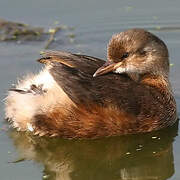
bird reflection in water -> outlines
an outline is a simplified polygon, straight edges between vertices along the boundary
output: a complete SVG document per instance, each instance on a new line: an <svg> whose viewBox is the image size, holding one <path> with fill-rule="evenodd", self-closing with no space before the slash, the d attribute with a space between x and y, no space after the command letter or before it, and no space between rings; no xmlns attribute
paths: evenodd
<svg viewBox="0 0 180 180"><path fill-rule="evenodd" d="M177 136L178 128L178 122L172 126L162 130L144 134L131 135L91 140L67 140L56 138L51 138L43 137L41 138L33 136L29 133L17 132L13 129L9 134L18 152L20 157L26 160L31 160L42 163L44 167L43 175L42 176L49 180L86 180L90 179L97 180L116 180L114 179L123 180L164 180L169 178L174 174L173 143L174 138Z"/></svg>

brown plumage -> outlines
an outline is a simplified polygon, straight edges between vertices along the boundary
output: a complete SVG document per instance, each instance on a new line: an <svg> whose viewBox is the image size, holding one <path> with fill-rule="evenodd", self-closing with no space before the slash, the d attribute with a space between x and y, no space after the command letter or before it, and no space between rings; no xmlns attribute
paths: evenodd
<svg viewBox="0 0 180 180"><path fill-rule="evenodd" d="M45 69L37 76L25 79L15 88L11 90L7 98L6 107L6 115L12 123L12 125L20 130L29 130L34 132L35 134L53 136L59 136L71 138L95 138L105 136L111 136L144 132L155 130L171 125L177 120L176 111L176 104L171 91L171 87L168 78L169 70L168 51L165 44L158 38L152 34L141 29L132 29L113 36L108 47L108 61L105 63L100 59L84 55L80 55L57 51L52 51L44 52L38 61L45 64ZM28 100L25 107L18 108L20 102L23 98ZM34 109L30 106L35 104ZM28 113L28 116L24 115Z"/></svg>

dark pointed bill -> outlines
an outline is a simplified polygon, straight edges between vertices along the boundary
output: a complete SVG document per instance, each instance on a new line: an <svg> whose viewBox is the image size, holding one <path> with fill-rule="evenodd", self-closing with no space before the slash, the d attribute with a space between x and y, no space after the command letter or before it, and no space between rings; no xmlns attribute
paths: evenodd
<svg viewBox="0 0 180 180"><path fill-rule="evenodd" d="M115 63L111 61L107 61L102 67L98 68L96 72L94 73L93 77L96 77L107 73L110 72L114 71L114 70L116 63Z"/></svg>

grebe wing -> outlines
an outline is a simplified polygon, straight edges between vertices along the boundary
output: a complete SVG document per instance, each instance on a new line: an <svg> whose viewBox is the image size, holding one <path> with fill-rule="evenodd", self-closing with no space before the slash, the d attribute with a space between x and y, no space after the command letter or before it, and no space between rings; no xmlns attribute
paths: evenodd
<svg viewBox="0 0 180 180"><path fill-rule="evenodd" d="M67 66L78 69L78 70L83 71L87 73L93 74L97 69L105 63L105 61L101 59L89 56L77 54L67 53L69 52L57 51L45 51L41 53L42 56L43 57L37 60L41 63L47 64L46 63L58 62Z"/></svg>
<svg viewBox="0 0 180 180"><path fill-rule="evenodd" d="M125 106L129 106L131 110L135 106L137 106L137 98L135 94L136 88L137 87L136 82L132 81L127 75L122 75L113 73L109 73L102 76L93 77L94 72L101 66L106 62L100 59L84 55L80 55L68 53L57 51L49 51L44 53L42 58L38 61L45 64L50 64L49 72L57 83L74 103L78 104L92 107L92 105L98 105L103 106L108 104L117 105L117 107Z"/></svg>
<svg viewBox="0 0 180 180"><path fill-rule="evenodd" d="M98 98L99 93L95 93L95 88L97 92L98 91L100 91L94 85L95 78L93 78L93 75L96 70L105 63L105 61L100 59L89 56L76 54L73 54L65 52L57 51L46 51L42 53L42 58L38 59L39 62L48 65L50 65L49 71L50 73L58 84L70 98L71 100L77 104L82 104L97 103L101 103L102 99Z"/></svg>

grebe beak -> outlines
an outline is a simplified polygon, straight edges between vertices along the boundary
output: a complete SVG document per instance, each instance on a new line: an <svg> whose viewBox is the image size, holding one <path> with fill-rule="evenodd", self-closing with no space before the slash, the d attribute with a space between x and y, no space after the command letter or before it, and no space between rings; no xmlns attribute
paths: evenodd
<svg viewBox="0 0 180 180"><path fill-rule="evenodd" d="M122 62L115 63L112 61L107 61L102 67L98 68L96 72L93 74L93 77L95 77L106 74L109 72L116 72L116 68L117 69L121 68ZM124 69L123 67L122 69Z"/></svg>

